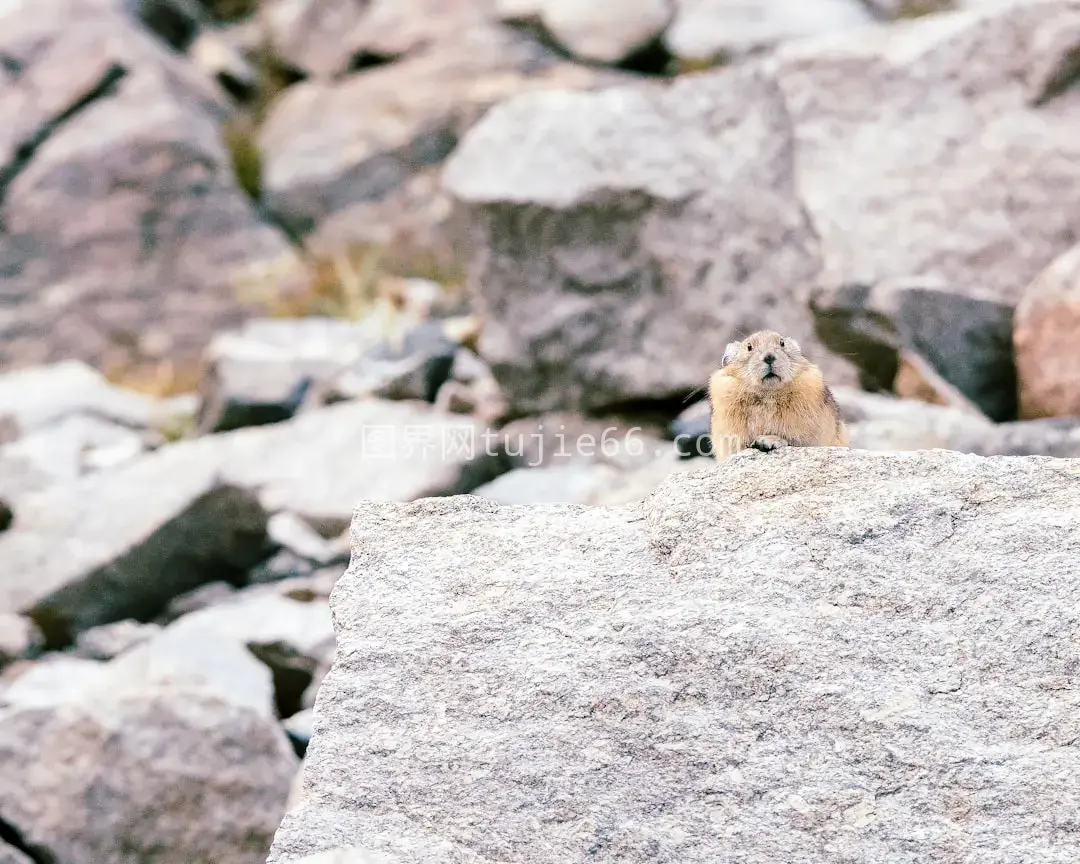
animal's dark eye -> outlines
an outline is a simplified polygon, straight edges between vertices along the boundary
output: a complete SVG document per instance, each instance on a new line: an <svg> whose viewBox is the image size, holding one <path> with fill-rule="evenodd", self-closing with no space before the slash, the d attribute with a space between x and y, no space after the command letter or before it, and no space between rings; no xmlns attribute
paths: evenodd
<svg viewBox="0 0 1080 864"><path fill-rule="evenodd" d="M782 339L779 341L779 345L782 349L785 345L785 343L783 339Z"/></svg>
<svg viewBox="0 0 1080 864"><path fill-rule="evenodd" d="M746 347L748 351L752 351L753 349L753 347L751 343L747 343Z"/></svg>

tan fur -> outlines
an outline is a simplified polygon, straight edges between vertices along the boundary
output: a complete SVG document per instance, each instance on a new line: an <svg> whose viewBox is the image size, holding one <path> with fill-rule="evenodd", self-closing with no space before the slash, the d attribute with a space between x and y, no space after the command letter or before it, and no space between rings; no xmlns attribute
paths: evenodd
<svg viewBox="0 0 1080 864"><path fill-rule="evenodd" d="M771 331L760 331L737 343L731 343L725 353L725 363L709 377L712 449L718 463L751 446L766 450L782 446L850 446L849 436L838 407L818 367L805 358L795 340ZM775 358L771 365L764 362L765 357ZM762 377L775 369L771 378Z"/></svg>

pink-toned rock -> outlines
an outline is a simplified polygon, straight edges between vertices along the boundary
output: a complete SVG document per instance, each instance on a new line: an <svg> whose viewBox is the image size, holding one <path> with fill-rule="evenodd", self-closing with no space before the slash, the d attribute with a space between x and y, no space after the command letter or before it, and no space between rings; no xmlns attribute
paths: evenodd
<svg viewBox="0 0 1080 864"><path fill-rule="evenodd" d="M232 111L217 85L180 55L173 53L109 0L45 0L7 12L0 30L0 118L0 223L0 276L3 280L3 301L0 305L0 364L24 365L75 356L99 365L128 366L167 358L194 362L213 327L242 318L237 291L238 270L251 264L274 262L293 268L299 263L284 234L261 219L237 184L219 127Z"/></svg>
<svg viewBox="0 0 1080 864"><path fill-rule="evenodd" d="M1015 313L1014 340L1019 380L1020 411L1023 419L1071 416L1080 416L1080 246L1076 246L1053 262L1026 289Z"/></svg>

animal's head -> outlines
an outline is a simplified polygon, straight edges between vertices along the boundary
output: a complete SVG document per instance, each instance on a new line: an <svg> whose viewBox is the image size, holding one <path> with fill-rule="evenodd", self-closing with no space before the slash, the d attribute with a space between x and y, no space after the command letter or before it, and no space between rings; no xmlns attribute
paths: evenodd
<svg viewBox="0 0 1080 864"><path fill-rule="evenodd" d="M787 385L810 364L803 354L797 341L773 331L762 330L755 333L740 341L729 343L725 351L721 365L729 374L756 389L775 390Z"/></svg>

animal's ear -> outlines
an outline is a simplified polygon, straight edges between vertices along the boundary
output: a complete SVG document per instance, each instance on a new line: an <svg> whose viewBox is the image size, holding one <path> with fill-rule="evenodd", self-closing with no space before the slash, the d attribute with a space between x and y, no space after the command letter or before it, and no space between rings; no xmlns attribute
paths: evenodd
<svg viewBox="0 0 1080 864"><path fill-rule="evenodd" d="M732 341L726 346L721 363L721 367L725 367L733 361L737 355L741 343L737 341Z"/></svg>

